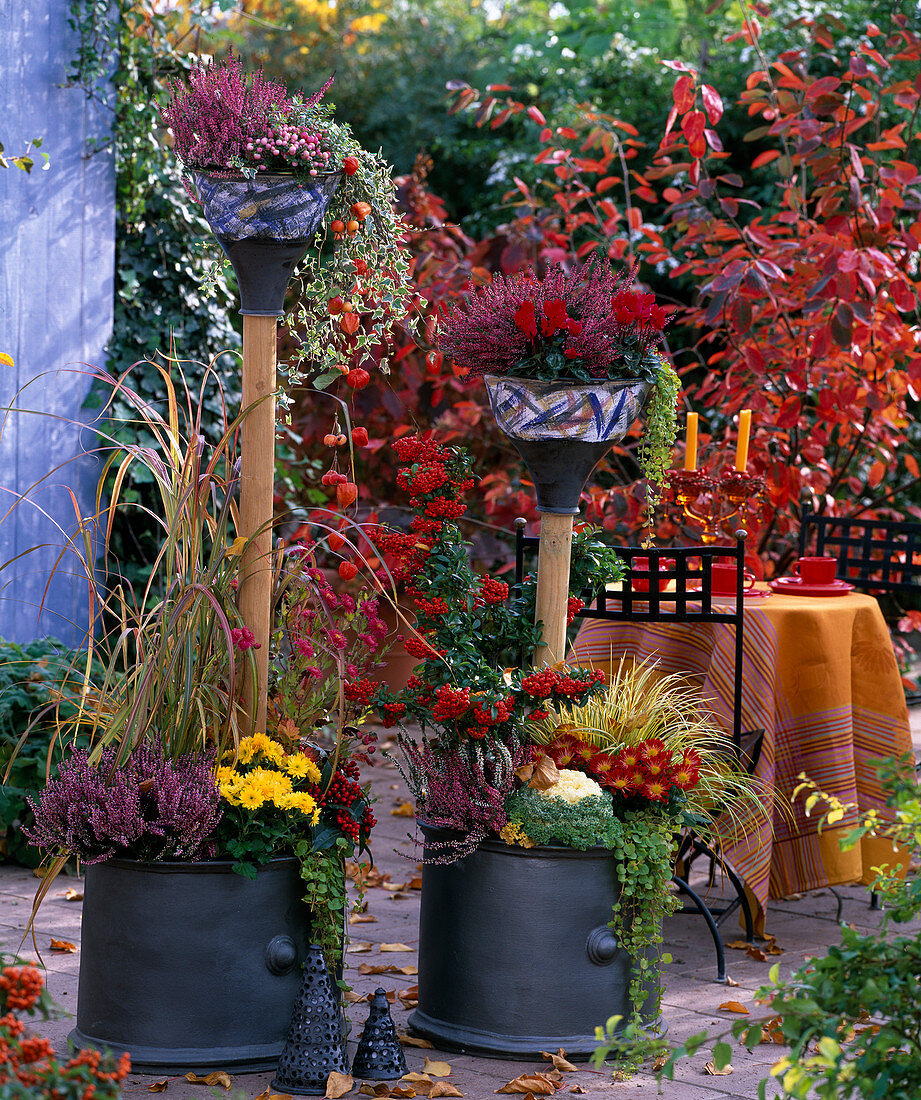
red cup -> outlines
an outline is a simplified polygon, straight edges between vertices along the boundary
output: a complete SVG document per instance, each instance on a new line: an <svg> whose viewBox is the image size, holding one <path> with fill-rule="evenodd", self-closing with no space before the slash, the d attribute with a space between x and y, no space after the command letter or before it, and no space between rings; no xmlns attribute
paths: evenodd
<svg viewBox="0 0 921 1100"><path fill-rule="evenodd" d="M737 567L735 563L713 561L710 566L711 572L711 592L715 595L729 595L734 596L736 592L737 576ZM747 570L743 570L743 591L751 590L755 582L755 575Z"/></svg>
<svg viewBox="0 0 921 1100"><path fill-rule="evenodd" d="M837 557L810 557L800 557L793 567L793 573L799 576L803 583L815 585L825 585L834 583L837 564Z"/></svg>
<svg viewBox="0 0 921 1100"><path fill-rule="evenodd" d="M652 572L651 559L647 557L633 557L631 567L632 588L636 592L648 592ZM674 570L676 563L674 559L666 558L659 558L657 573L666 570ZM665 591L671 578L659 578L658 580L658 587L660 592Z"/></svg>

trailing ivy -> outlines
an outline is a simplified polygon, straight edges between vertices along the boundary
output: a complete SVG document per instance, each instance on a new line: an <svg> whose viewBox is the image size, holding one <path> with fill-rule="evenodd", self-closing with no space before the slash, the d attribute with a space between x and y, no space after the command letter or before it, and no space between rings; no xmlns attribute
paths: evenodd
<svg viewBox="0 0 921 1100"><path fill-rule="evenodd" d="M344 872L345 857L352 854L352 846L346 838L339 836L333 845L321 850L314 850L309 840L297 845L295 852L300 864L300 872L306 891L303 899L311 913L311 942L320 945L328 968L335 974L341 968L344 950L346 895L346 882Z"/></svg>

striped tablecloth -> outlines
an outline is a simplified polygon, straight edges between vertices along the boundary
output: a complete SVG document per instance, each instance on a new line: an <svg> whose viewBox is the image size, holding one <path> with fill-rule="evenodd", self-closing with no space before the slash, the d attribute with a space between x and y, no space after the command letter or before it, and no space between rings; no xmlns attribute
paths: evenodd
<svg viewBox="0 0 921 1100"><path fill-rule="evenodd" d="M873 880L872 867L892 858L892 847L871 839L849 852L841 852L837 841L857 820L853 812L836 828L818 831L815 819L806 816L802 800L789 801L801 771L811 777L821 789L863 809L882 806L883 799L871 760L908 753L912 747L904 694L888 631L877 602L871 597L853 593L843 597L803 597L773 593L770 598L745 600L742 712L744 730L767 730L757 772L767 790L784 796L744 823L741 835L723 836L725 855L749 887L762 928L768 900L846 882ZM573 646L573 659L607 669L622 655L644 658L656 655L663 671L687 673L731 730L735 628L729 624L622 623L585 619Z"/></svg>

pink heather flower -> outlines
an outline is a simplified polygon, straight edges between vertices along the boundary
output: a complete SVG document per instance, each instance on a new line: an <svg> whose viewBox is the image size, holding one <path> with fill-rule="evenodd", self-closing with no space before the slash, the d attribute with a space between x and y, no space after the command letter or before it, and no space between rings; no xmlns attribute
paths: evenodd
<svg viewBox="0 0 921 1100"><path fill-rule="evenodd" d="M231 629L231 638L234 646L242 651L261 648L261 643L256 642L254 633L249 627L236 627Z"/></svg>

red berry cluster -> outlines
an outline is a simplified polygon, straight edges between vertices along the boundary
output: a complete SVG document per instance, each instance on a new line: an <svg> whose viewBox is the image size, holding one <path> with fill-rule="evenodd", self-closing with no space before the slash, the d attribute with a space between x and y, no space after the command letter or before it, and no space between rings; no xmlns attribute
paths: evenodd
<svg viewBox="0 0 921 1100"><path fill-rule="evenodd" d="M448 684L444 684L437 688L435 695L437 701L432 713L435 719L441 721L456 719L462 716L470 709L471 699L470 687L455 688Z"/></svg>
<svg viewBox="0 0 921 1100"><path fill-rule="evenodd" d="M406 704L399 702L385 703L382 707L382 725L386 728L390 728L396 724L398 720L404 716L406 712Z"/></svg>
<svg viewBox="0 0 921 1100"><path fill-rule="evenodd" d="M43 986L43 979L39 970L34 967L4 967L0 976L0 997L8 1009L19 1011L29 1010L38 1002Z"/></svg>
<svg viewBox="0 0 921 1100"><path fill-rule="evenodd" d="M507 599L509 592L509 585L505 582L499 581L489 576L484 576L480 586L480 592L486 604L495 604L503 602Z"/></svg>
<svg viewBox="0 0 921 1100"><path fill-rule="evenodd" d="M349 701L358 703L364 707L370 706L373 697L380 685L378 681L372 681L367 678L363 678L357 682L344 684L343 691L345 696Z"/></svg>
<svg viewBox="0 0 921 1100"><path fill-rule="evenodd" d="M466 506L462 501L440 497L436 497L425 503L424 508L425 515L432 519L455 520L463 516L466 511ZM414 504L414 498L411 498L410 503Z"/></svg>
<svg viewBox="0 0 921 1100"><path fill-rule="evenodd" d="M408 492L414 497L433 493L444 486L449 480L447 469L440 463L420 467L416 466L409 469L404 468L399 471L396 479L398 487Z"/></svg>
<svg viewBox="0 0 921 1100"><path fill-rule="evenodd" d="M344 475L336 471L331 470L324 473L321 477L321 484L328 487L334 486L348 482L348 478Z"/></svg>
<svg viewBox="0 0 921 1100"><path fill-rule="evenodd" d="M341 762L334 775L322 800L323 811L347 838L356 844L361 843L362 833L366 837L376 822L369 806L365 805L361 816L357 821L353 815L353 808L366 800L366 793L359 783L359 770L357 762L352 758Z"/></svg>
<svg viewBox="0 0 921 1100"><path fill-rule="evenodd" d="M551 668L545 668L522 679L522 689L533 698L540 700L555 696L562 696L574 701L588 691L595 683L604 682L604 673L600 670L584 671L579 675L570 675L567 671Z"/></svg>
<svg viewBox="0 0 921 1100"><path fill-rule="evenodd" d="M422 597L414 599L414 604L424 615L431 616L443 615L448 613L449 607L446 601L441 597L436 597L429 599Z"/></svg>
<svg viewBox="0 0 921 1100"><path fill-rule="evenodd" d="M568 600L567 611L567 625L571 624L581 610L585 607L585 603L580 597L574 596L570 596Z"/></svg>

